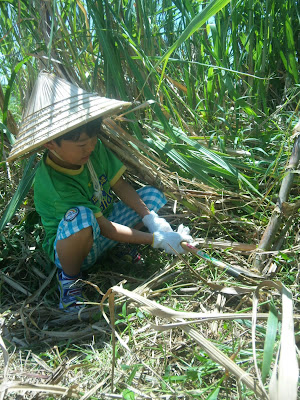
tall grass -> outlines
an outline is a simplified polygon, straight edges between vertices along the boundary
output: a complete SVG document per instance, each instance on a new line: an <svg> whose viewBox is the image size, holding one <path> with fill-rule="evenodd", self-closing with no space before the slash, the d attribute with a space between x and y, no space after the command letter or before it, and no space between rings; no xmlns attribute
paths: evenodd
<svg viewBox="0 0 300 400"><path fill-rule="evenodd" d="M68 0L38 1L13 0L0 3L0 69L3 94L0 98L2 143L4 154L8 153L13 137L9 117L11 111L18 121L39 69L47 69L89 90L107 96L140 103L152 99L151 106L126 115L121 127L132 136L121 137L121 129L110 134L113 144L117 135L137 152L146 157L177 186L186 190L180 199L185 206L192 208L191 198L194 194L210 212L211 219L193 216L194 233L205 236L217 234L236 239L254 240L266 222L273 200L271 196L279 186L291 145L289 137L290 127L294 124L299 96L299 48L296 41L299 35L298 1L258 0L237 1L155 0L120 1ZM155 393L171 395L181 390L191 396L217 398L218 394L227 396L233 391L227 371L221 371L217 364L196 349L188 339L193 351L187 355L188 346L173 352L172 345L166 354L164 335L158 335L158 347L145 348L143 333L141 343L135 343L150 360L154 351L162 382L155 386ZM0 261L5 261L5 272L23 280L20 258L24 257L28 280L36 291L47 278L42 274L37 276L31 265L47 264L32 248L41 242L41 229L34 217L25 219L25 237L35 235L34 244L25 247L22 226L2 235L4 252L0 257ZM1 188L0 205L4 211L0 223L0 230L4 228L24 199L33 179L36 162L33 156L27 161L18 161L12 165L13 175L11 184L25 171L14 196ZM210 306L211 288L206 282L213 281L224 287L224 277L212 268L207 268L204 293L184 295L186 270L179 277L179 289L159 288L154 297L164 301L168 289L174 305L193 307L193 303ZM235 356L248 372L252 372L253 354L248 342L240 349L234 334L236 327L247 337L251 323L235 322L222 324L218 342L227 342L219 347L229 356ZM276 331L271 315L266 329L259 327L262 336L269 346L264 353L258 350L258 361L262 366L262 380L265 385L272 364ZM58 343L51 330L57 322L49 321L49 310L44 310L45 317L37 316L35 321L31 310L25 307L19 321L28 318L30 329L38 339L49 333L50 344ZM140 364L126 356L118 367L127 385L138 384ZM281 277L287 284L295 281L290 266L297 265L295 256L285 252L277 254L273 263L284 267ZM81 333L80 327L72 332L55 332L62 341L66 337L77 340ZM69 351L61 345L51 366L57 366ZM125 311L120 324L127 323L123 335L130 333L130 320ZM232 303L232 309L242 310L250 301L244 297L239 304ZM100 370L102 374L107 363L107 356L97 371L96 389ZM7 180L5 172L6 164L2 161L1 181ZM23 325L15 335L19 341L23 340ZM173 372L168 359L170 353L176 362ZM137 311L134 329L139 329L140 315ZM197 280L203 277L204 265L200 265ZM92 372L81 371L84 383ZM190 289L195 289L195 276L191 275ZM93 350L92 354L99 362L99 352ZM291 246L297 244L296 238L290 240ZM149 333L145 332L145 342L149 341ZM14 242L14 232L21 238ZM14 256L3 260L13 250ZM234 261L242 262L242 258L235 256ZM130 344L136 339L129 335Z"/></svg>
<svg viewBox="0 0 300 400"><path fill-rule="evenodd" d="M270 159L278 150L271 141L276 130L284 137L284 124L280 128L272 116L278 104L283 104L290 115L297 102L299 50L296 45L299 28L297 16L297 2L269 0L265 3L253 0L242 2L222 0L201 3L196 1L146 1L112 2L108 0L79 2L70 1L0 3L1 10L0 25L2 73L12 84L6 87L2 118L5 125L11 94L24 106L38 69L47 68L87 89L107 96L133 101L154 100L152 110L128 115L128 129L155 152L159 152L172 171L189 179L195 178L212 187L237 192L242 189L256 195L269 189L262 188L261 184L270 173ZM249 150L251 155L240 161L227 155L227 148ZM165 135L164 142L168 144L170 153L158 148L158 142L151 140L154 132ZM261 125L268 120L267 134L261 132ZM189 141L189 153L178 152ZM200 155L198 140L207 148Z"/></svg>
<svg viewBox="0 0 300 400"><path fill-rule="evenodd" d="M100 94L132 101L154 100L151 111L129 115L128 129L155 152L159 152L172 171L189 179L196 178L204 183L220 190L225 188L237 192L241 189L256 194L270 191L270 187L262 187L261 182L273 183L280 173L280 168L271 170L271 161L278 149L272 139L276 131L285 141L284 122L280 127L273 115L278 104L283 104L290 119L298 97L298 70L299 50L296 45L299 28L297 17L297 2L268 1L264 3L252 0L243 2L215 0L208 4L194 1L157 2L140 0L136 2L86 1L81 3L71 0L66 2L22 2L0 3L1 13L0 18L2 73L9 85L5 87L5 98L2 106L4 126L5 125L12 95L23 108L39 68L46 68ZM171 154L157 147L158 142L151 140L154 132L165 135ZM240 161L225 154L232 148L250 151L251 156ZM189 140L187 136L194 137L194 141L189 143L189 153L177 152ZM200 155L197 140L208 149ZM277 164L282 166L286 157L284 150ZM268 122L261 133L262 124Z"/></svg>

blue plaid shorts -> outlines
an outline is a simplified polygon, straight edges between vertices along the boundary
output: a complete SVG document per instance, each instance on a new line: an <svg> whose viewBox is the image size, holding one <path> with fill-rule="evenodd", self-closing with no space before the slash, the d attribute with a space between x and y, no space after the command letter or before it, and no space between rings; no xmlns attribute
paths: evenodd
<svg viewBox="0 0 300 400"><path fill-rule="evenodd" d="M88 208L81 206L77 206L67 211L68 218L63 217L58 227L56 239L54 244L55 262L56 265L60 270L62 267L56 251L56 244L58 240L62 240L83 229L91 226L93 230L93 236L94 242L89 254L84 261L82 267L82 271L93 265L100 256L107 250L112 248L118 244L118 242L109 239L101 235L100 228L93 212ZM130 227L134 226L141 221L141 217L134 211L122 202L118 202L114 203L113 209L107 218L109 220ZM153 187L147 186L137 190L138 194L150 210L157 211L167 203L166 199L162 192Z"/></svg>

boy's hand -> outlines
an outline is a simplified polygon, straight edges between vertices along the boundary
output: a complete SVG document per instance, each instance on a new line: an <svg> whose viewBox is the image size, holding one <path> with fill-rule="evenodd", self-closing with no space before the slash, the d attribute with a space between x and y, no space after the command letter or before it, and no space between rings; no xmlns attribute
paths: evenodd
<svg viewBox="0 0 300 400"><path fill-rule="evenodd" d="M170 225L165 219L160 217L153 211L151 211L150 214L146 215L142 220L142 221L147 228L148 228L149 232L153 233L158 231L161 232L172 232L173 230Z"/></svg>
<svg viewBox="0 0 300 400"><path fill-rule="evenodd" d="M185 250L182 248L180 243L183 241L190 243L194 242L193 241L192 237L189 235L190 229L181 224L178 228L177 232L157 232L159 231L154 232L154 240L152 245L154 248L158 248L163 249L166 253L170 254L174 254L178 253L180 254L185 253Z"/></svg>

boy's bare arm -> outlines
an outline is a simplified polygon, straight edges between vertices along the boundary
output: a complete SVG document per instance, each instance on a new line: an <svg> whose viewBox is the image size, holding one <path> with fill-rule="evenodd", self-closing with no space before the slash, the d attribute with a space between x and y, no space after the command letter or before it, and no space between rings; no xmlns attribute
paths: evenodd
<svg viewBox="0 0 300 400"><path fill-rule="evenodd" d="M130 228L126 226L110 221L103 216L97 218L98 223L100 228L101 234L109 239L120 242L140 244L153 244L153 234L147 232L143 232L135 229Z"/></svg>
<svg viewBox="0 0 300 400"><path fill-rule="evenodd" d="M180 227L184 230L188 229L188 232L175 232L171 229L159 231L161 230L157 226L157 220L153 230L149 229L152 233L144 232L110 221L103 216L97 218L97 219L102 235L112 240L123 242L139 244L150 244L155 248L159 248L171 254L183 253L184 251L180 244L183 240L191 243L192 239L189 235L189 229L181 225ZM114 191L123 202L135 211L144 219L149 216L152 216L148 208L134 189L126 182L121 177L112 188ZM155 215L154 219L162 219ZM166 221L164 220L163 228L165 228ZM158 223L160 227L162 222L158 221Z"/></svg>
<svg viewBox="0 0 300 400"><path fill-rule="evenodd" d="M121 177L115 184L112 188L112 189L117 196L128 206L136 212L142 218L147 215L150 214L150 210L148 208L142 200L134 188L127 182Z"/></svg>

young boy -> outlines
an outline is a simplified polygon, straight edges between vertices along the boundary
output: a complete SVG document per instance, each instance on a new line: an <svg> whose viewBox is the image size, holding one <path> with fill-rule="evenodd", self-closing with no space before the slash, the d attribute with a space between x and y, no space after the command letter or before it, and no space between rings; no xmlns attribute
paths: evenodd
<svg viewBox="0 0 300 400"><path fill-rule="evenodd" d="M59 270L58 276L60 292L60 309L74 311L78 306L77 301L82 301L81 288L74 284L81 275L81 271L94 264L99 256L119 242L139 244L148 244L174 254L172 248L181 254L183 250L180 245L181 240L189 241L192 239L182 227L178 232L174 232L166 220L158 217L156 213L166 202L163 194L153 187L145 187L137 191L122 178L126 167L97 139L98 120L84 125L57 139L52 140L44 145L48 149L37 171L34 186L34 199L37 212L41 215L46 234L45 249L55 263ZM93 172L101 184L101 196L100 200L95 194L95 188L92 181ZM133 228L141 219L150 232L142 232ZM122 201L113 204L114 194ZM93 171L86 165L91 162Z"/></svg>
<svg viewBox="0 0 300 400"><path fill-rule="evenodd" d="M180 245L181 241L192 241L188 228L181 225L175 233L167 221L159 217L156 213L166 202L164 195L153 187L144 187L137 191L122 178L126 168L101 142L97 137L102 119L90 115L101 115L93 103L103 105L103 98L89 94L58 78L41 73L37 84L31 96L34 100L34 105L30 106L20 130L18 148L12 150L11 158L28 149L32 142L33 146L42 145L47 149L36 172L34 187L34 200L37 212L40 214L45 231L44 248L58 269L58 278L60 294L60 308L66 311L75 311L80 308L79 304L82 300L81 287L75 283L81 275L81 271L93 265L100 256L119 242L138 244L148 244L172 254L184 252ZM63 120L71 126L77 118L76 127L63 134L59 133L64 130ZM141 220L150 232L143 232L133 228ZM45 131L51 139L45 142ZM49 91L49 99L43 99ZM114 101L106 98L105 103ZM116 196L120 199L114 202ZM84 112L85 118L80 117Z"/></svg>

